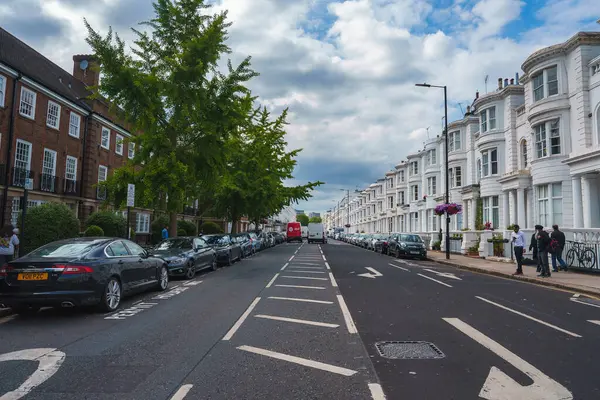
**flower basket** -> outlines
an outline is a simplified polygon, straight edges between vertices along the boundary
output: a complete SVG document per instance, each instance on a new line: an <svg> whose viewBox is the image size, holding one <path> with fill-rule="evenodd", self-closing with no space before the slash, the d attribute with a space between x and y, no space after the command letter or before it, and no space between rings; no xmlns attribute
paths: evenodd
<svg viewBox="0 0 600 400"><path fill-rule="evenodd" d="M454 203L451 203L447 204L441 204L435 207L434 211L436 215L441 216L445 214L449 216L457 214L461 212L462 212L462 206L459 204Z"/></svg>

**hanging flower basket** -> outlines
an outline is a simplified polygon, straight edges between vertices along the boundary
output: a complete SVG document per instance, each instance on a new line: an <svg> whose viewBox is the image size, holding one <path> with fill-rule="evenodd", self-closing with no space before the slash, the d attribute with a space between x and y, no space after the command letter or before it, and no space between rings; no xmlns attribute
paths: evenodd
<svg viewBox="0 0 600 400"><path fill-rule="evenodd" d="M458 214L458 213L462 212L462 206L459 204L454 203L451 203L447 204L441 204L435 207L434 211L436 215L441 216L445 215L445 214L449 216L452 215Z"/></svg>

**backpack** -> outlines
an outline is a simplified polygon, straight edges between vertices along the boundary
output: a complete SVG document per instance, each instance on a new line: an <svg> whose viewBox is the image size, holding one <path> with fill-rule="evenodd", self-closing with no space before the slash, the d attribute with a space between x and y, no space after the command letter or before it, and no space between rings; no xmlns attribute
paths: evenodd
<svg viewBox="0 0 600 400"><path fill-rule="evenodd" d="M557 252L560 246L558 241L554 238L552 238L550 242L550 243L549 247L551 252Z"/></svg>

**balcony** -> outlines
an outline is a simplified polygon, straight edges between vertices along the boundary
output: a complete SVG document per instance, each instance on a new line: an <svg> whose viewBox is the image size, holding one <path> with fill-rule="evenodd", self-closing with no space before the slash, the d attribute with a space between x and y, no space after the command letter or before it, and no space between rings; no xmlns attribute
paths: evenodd
<svg viewBox="0 0 600 400"><path fill-rule="evenodd" d="M39 180L38 185L38 190L50 193L56 193L58 188L58 178L54 175L42 173Z"/></svg>
<svg viewBox="0 0 600 400"><path fill-rule="evenodd" d="M64 178L63 185L63 194L65 195L74 196L78 195L79 191L79 183L77 180L65 179Z"/></svg>
<svg viewBox="0 0 600 400"><path fill-rule="evenodd" d="M14 169L13 167L13 186L24 188L26 183L27 178L28 179L33 179L34 175L35 174L31 171L26 169L20 168L15 167Z"/></svg>

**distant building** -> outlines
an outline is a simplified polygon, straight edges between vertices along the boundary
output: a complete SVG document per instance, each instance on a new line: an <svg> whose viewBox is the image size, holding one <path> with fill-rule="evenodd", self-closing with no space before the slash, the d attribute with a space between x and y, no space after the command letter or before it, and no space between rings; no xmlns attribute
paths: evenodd
<svg viewBox="0 0 600 400"><path fill-rule="evenodd" d="M304 210L300 210L296 209L296 211L295 209L296 215L300 215L305 214L305 211Z"/></svg>
<svg viewBox="0 0 600 400"><path fill-rule="evenodd" d="M320 217L320 213L316 212L310 212L308 215L309 218L318 217Z"/></svg>

